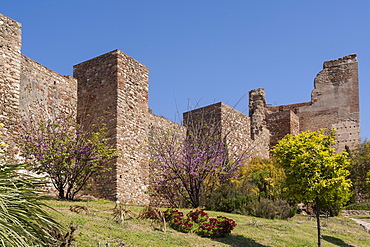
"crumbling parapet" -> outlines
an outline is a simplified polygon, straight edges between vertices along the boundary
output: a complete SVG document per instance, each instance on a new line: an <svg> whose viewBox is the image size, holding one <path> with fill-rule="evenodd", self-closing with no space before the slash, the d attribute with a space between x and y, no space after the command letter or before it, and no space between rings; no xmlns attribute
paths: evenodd
<svg viewBox="0 0 370 247"><path fill-rule="evenodd" d="M333 128L337 130L336 137L337 143L336 147L339 152L343 150L347 145L350 148L356 148L360 140L360 122L359 99L358 64L356 53L341 58L324 62L323 69L316 77L314 81L314 89L311 96L311 105L301 108L299 114L301 125L301 131L310 130L317 130L320 128L325 128L329 129Z"/></svg>
<svg viewBox="0 0 370 247"><path fill-rule="evenodd" d="M266 127L267 126L266 115L266 111L265 92L263 88L258 88L260 89L255 89L250 91L249 94L249 116L251 120L251 137L254 141L259 135L261 135L263 131Z"/></svg>
<svg viewBox="0 0 370 247"><path fill-rule="evenodd" d="M251 138L257 151L256 155L263 157L269 157L270 141L270 132L267 127L267 107L265 99L265 92L263 88L259 88L249 91L249 114L251 126L250 125L251 131Z"/></svg>
<svg viewBox="0 0 370 247"><path fill-rule="evenodd" d="M356 148L360 140L360 123L359 100L358 71L358 63L356 54L352 54L341 58L324 62L323 70L319 72L314 81L314 88L311 94L311 101L307 102L280 106L267 107L267 113L269 121L269 128L271 131L273 144L284 135L289 133L288 128L290 124L286 117L283 117L285 111L292 111L298 118L299 127L298 132L309 131L316 131L324 128L328 130L332 129L336 129L336 148L339 153L347 146L350 148Z"/></svg>
<svg viewBox="0 0 370 247"><path fill-rule="evenodd" d="M314 81L314 89L311 95L311 101L315 108L322 108L326 109L330 107L344 107L344 109L338 109L343 112L339 115L349 115L359 112L358 75L358 63L356 54L352 54L335 60L325 61L323 66L323 70L319 72Z"/></svg>

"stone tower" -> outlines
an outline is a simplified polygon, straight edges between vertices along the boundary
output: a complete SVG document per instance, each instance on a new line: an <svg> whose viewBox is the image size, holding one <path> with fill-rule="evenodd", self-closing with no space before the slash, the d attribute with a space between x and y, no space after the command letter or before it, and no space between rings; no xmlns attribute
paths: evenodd
<svg viewBox="0 0 370 247"><path fill-rule="evenodd" d="M96 179L96 186L97 193L110 199L117 200L126 203L145 204L149 204L149 197L146 193L148 184L148 167L149 159L147 147L148 121L148 68L136 61L119 50L116 50L100 56L74 66L74 76L78 81L78 118L85 117L81 120L85 123L89 123L95 120L103 121L108 129L110 138L112 143L121 154L114 163L104 179Z"/></svg>

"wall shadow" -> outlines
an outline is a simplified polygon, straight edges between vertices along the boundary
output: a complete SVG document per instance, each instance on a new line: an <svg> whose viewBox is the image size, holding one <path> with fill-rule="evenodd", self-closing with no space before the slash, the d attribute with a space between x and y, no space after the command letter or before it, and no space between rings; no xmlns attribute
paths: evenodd
<svg viewBox="0 0 370 247"><path fill-rule="evenodd" d="M336 246L349 247L354 247L356 246L350 245L346 243L342 240L331 236L327 236L323 235L323 240L324 240L333 244L338 245Z"/></svg>
<svg viewBox="0 0 370 247"><path fill-rule="evenodd" d="M260 244L254 241L253 239L247 238L241 235L231 235L225 238L216 239L214 240L228 245L234 247L268 247L270 246Z"/></svg>

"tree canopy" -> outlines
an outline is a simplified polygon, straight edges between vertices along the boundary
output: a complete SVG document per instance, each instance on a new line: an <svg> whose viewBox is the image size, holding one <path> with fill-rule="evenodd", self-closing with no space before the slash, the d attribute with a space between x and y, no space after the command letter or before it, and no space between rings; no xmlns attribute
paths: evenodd
<svg viewBox="0 0 370 247"><path fill-rule="evenodd" d="M325 135L325 130L321 130L315 132L307 131L295 136L287 135L277 144L273 150L277 162L285 171L286 178L285 183L285 196L292 201L308 203L313 202L316 204L316 213L318 224L319 246L321 246L321 240L319 216L320 212L320 204L332 205L334 204L341 205L349 200L351 194L350 191L351 183L348 178L349 172L346 168L349 164L348 154L345 152L337 154L332 146L335 142L334 137L334 131L329 135Z"/></svg>
<svg viewBox="0 0 370 247"><path fill-rule="evenodd" d="M255 186L256 193L260 197L265 197L270 199L275 200L279 199L281 192L281 184L285 177L283 169L276 164L274 159L262 158L257 156L253 157L249 163L240 167L240 180L247 179Z"/></svg>

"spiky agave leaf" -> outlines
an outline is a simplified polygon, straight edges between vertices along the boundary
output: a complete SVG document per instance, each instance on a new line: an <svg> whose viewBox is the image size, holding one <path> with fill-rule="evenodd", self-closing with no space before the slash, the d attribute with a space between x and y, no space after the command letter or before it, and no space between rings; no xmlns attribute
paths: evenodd
<svg viewBox="0 0 370 247"><path fill-rule="evenodd" d="M63 228L43 209L46 205L42 202L39 194L37 193L36 188L41 183L39 179L20 173L21 165L8 164L0 166L0 246L15 246L19 247L26 246L57 246L58 240L54 237L55 233L59 233Z"/></svg>

